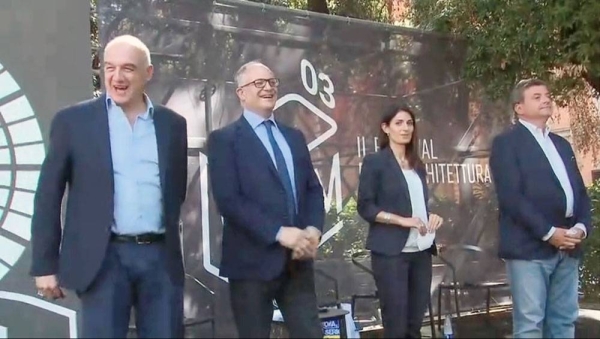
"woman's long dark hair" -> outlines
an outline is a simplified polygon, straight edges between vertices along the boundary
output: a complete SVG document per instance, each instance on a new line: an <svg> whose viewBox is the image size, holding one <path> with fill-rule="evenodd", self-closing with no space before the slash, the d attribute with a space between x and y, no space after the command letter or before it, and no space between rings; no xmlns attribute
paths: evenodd
<svg viewBox="0 0 600 339"><path fill-rule="evenodd" d="M379 125L379 148L382 150L388 147L390 142L387 134L385 134L381 128L381 124L385 124L389 126L393 118L401 111L408 113L413 121L414 127L410 142L406 146L405 155L411 169L424 168L424 165L418 154L418 138L415 114L408 104L401 102L392 105L385 110Z"/></svg>

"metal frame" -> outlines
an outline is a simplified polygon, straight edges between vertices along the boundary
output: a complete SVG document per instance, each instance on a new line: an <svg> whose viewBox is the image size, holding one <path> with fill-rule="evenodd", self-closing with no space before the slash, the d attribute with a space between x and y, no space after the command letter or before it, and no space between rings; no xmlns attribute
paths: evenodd
<svg viewBox="0 0 600 339"><path fill-rule="evenodd" d="M209 300L210 298L209 305L210 311L210 315L203 319L184 318L184 326L185 328L197 326L209 323L211 327L211 338L215 338L215 303L214 299L215 293L198 279L190 274L185 273L185 277L190 279L198 286L199 286L206 292L210 295Z"/></svg>
<svg viewBox="0 0 600 339"><path fill-rule="evenodd" d="M442 38L455 41L465 40L464 39L456 38L450 35L437 32L402 26L354 18L308 11L306 10L293 9L249 1L237 0L213 0L213 3L218 6L237 6L252 7L256 9L260 9L264 12L292 13L296 13L298 18L308 19L313 18L317 18L327 20L331 20L339 22L344 22L348 24L360 24L366 26L370 26L383 27L391 31L396 31L405 34L428 36Z"/></svg>
<svg viewBox="0 0 600 339"><path fill-rule="evenodd" d="M456 249L461 250L480 253L486 253L483 249L478 246L465 244L459 244L446 247L439 250L438 257L443 264L451 270L452 278L452 283L446 283L442 280L438 286L438 297L437 301L438 311L438 329L441 329L442 324L441 319L441 303L442 295L444 290L454 291L455 308L457 319L460 319L460 307L458 294L460 290L475 289L486 289L486 315L489 315L490 311L491 297L491 290L498 288L507 288L510 284L507 282L486 282L471 284L473 283L462 283L458 282L456 272L456 266L442 256L443 252Z"/></svg>
<svg viewBox="0 0 600 339"><path fill-rule="evenodd" d="M317 267L314 268L315 273L323 277L327 280L332 282L334 286L334 290L335 302L333 303L327 303L317 305L320 307L328 307L335 306L339 309L341 309L341 301L339 297L339 286L338 282L336 278L328 274L324 271L321 269Z"/></svg>

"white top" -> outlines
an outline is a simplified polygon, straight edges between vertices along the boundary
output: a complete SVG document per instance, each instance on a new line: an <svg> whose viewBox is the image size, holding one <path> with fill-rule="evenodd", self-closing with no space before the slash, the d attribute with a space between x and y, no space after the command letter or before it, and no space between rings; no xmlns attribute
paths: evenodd
<svg viewBox="0 0 600 339"><path fill-rule="evenodd" d="M428 223L428 215L426 207L426 203L423 190L423 184L419 175L412 169L408 170L402 169L405 178L408 185L409 194L412 207L412 217L420 218L427 226ZM407 241L403 250L403 252L414 252L426 250L431 247L435 238L435 233L428 233L424 236L420 235L417 229L411 228Z"/></svg>

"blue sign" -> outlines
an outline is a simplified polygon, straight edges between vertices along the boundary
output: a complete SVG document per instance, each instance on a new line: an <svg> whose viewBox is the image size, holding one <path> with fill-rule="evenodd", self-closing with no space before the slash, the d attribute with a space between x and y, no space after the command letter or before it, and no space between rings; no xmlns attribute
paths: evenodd
<svg viewBox="0 0 600 339"><path fill-rule="evenodd" d="M341 338L341 323L340 319L327 319L329 320L322 321L322 325L324 337L326 339Z"/></svg>

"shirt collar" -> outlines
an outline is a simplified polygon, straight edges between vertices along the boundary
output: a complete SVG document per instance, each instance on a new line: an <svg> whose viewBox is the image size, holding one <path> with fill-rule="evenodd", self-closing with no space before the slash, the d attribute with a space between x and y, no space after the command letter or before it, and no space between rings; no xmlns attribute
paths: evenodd
<svg viewBox="0 0 600 339"><path fill-rule="evenodd" d="M258 114L253 112L249 110L244 109L243 115L245 119L246 119L253 129L255 129L262 124L265 120L264 118ZM272 113L271 116L267 119L266 120L268 120L272 121L275 126L276 127L277 127L277 123L275 121L274 116Z"/></svg>
<svg viewBox="0 0 600 339"><path fill-rule="evenodd" d="M144 93L144 98L147 105L147 111L143 114L139 116L143 119L152 118L154 117L154 107L152 102L148 96ZM109 94L106 94L106 104L107 110L109 110L115 101L111 98Z"/></svg>
<svg viewBox="0 0 600 339"><path fill-rule="evenodd" d="M519 118L519 122L524 126L533 134L540 134L544 136L545 137L547 137L550 131L550 128L546 125L544 129L542 129L531 123L527 121L520 119Z"/></svg>

